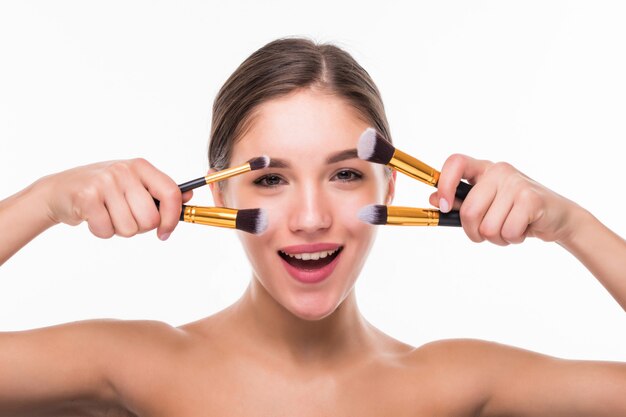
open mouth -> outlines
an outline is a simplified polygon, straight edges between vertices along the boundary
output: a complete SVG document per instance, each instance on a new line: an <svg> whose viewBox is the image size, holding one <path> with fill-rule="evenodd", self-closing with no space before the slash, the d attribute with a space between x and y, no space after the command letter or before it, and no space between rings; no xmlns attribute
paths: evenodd
<svg viewBox="0 0 626 417"><path fill-rule="evenodd" d="M279 256L290 265L297 269L309 271L315 270L323 268L333 262L333 261L343 249L342 245L336 249L331 250L307 253L290 254L282 251L278 251Z"/></svg>

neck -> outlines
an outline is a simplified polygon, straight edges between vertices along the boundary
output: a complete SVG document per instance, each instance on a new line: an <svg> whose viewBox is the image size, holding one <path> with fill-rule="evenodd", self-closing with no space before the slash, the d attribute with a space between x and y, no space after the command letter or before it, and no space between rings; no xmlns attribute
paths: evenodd
<svg viewBox="0 0 626 417"><path fill-rule="evenodd" d="M233 307L233 313L247 335L251 337L257 347L265 346L281 357L289 357L297 362L326 361L343 360L364 351L373 341L372 329L359 312L353 289L333 313L321 320L306 320L296 316L281 305L270 295L257 279L253 278L245 293Z"/></svg>

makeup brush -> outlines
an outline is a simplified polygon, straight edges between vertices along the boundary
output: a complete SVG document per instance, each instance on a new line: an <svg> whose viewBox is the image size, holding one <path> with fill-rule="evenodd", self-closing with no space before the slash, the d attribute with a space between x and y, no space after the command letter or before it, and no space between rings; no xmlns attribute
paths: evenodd
<svg viewBox="0 0 626 417"><path fill-rule="evenodd" d="M179 221L222 227L235 228L253 234L262 234L266 229L268 224L267 217L264 211L260 209L248 209L238 210L229 208L217 207L188 206L182 205ZM182 193L202 186L248 172L265 168L269 166L270 159L267 155L250 159L245 163L235 167L222 170L178 185ZM160 205L159 200L153 199L158 209Z"/></svg>
<svg viewBox="0 0 626 417"><path fill-rule="evenodd" d="M413 178L437 188L440 172L415 158L403 152L396 148L373 128L368 128L361 134L357 147L358 157L371 162L389 166ZM461 200L465 198L473 186L465 182L461 181L456 189L455 196Z"/></svg>
<svg viewBox="0 0 626 417"><path fill-rule="evenodd" d="M447 213L443 213L438 210L418 208L379 205L369 205L359 209L358 218L364 222L376 225L393 225L416 226L461 226L460 216L458 211L451 211Z"/></svg>
<svg viewBox="0 0 626 417"><path fill-rule="evenodd" d="M235 167L222 170L178 185L181 191L184 192L206 185L210 183L220 181L247 172L265 168L269 166L270 160L269 156L262 156L260 157L256 157L249 160L243 164Z"/></svg>
<svg viewBox="0 0 626 417"><path fill-rule="evenodd" d="M227 179L231 177L251 171L265 168L269 166L270 160L269 156L262 156L260 157L256 157L249 160L243 164L232 168L228 168L217 172L212 173L206 176L195 179L178 185L181 193L192 190L211 183ZM153 199L158 208L160 203L157 199Z"/></svg>
<svg viewBox="0 0 626 417"><path fill-rule="evenodd" d="M179 221L229 228L233 228L253 234L262 234L267 228L268 224L267 215L265 210L256 208L250 209L235 209L223 207L213 207L191 206L183 205Z"/></svg>

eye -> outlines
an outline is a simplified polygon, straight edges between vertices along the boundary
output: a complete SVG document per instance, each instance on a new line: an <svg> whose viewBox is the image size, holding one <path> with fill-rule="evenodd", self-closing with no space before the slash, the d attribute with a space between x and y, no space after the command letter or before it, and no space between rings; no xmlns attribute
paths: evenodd
<svg viewBox="0 0 626 417"><path fill-rule="evenodd" d="M333 178L334 178L338 181L343 182L349 182L356 181L361 179L363 175L360 173L356 171L349 169L344 169L339 171L338 171Z"/></svg>
<svg viewBox="0 0 626 417"><path fill-rule="evenodd" d="M254 179L254 184L259 186L261 187L265 187L269 188L276 187L282 183L286 183L285 182L280 176L273 174L267 174L255 180Z"/></svg>

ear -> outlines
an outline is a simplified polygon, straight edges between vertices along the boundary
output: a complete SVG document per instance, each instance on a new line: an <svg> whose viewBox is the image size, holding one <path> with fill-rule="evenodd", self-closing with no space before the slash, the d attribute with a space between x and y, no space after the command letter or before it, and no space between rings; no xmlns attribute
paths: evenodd
<svg viewBox="0 0 626 417"><path fill-rule="evenodd" d="M395 186L397 170L392 169L391 174L388 181L388 192L387 192L385 204L390 206L392 202L395 195Z"/></svg>
<svg viewBox="0 0 626 417"><path fill-rule="evenodd" d="M209 184L208 184L212 194L213 199L215 206L222 207L226 207L224 200L224 195L223 191L218 182L214 182ZM211 174L217 171L214 169L209 169L208 174Z"/></svg>

